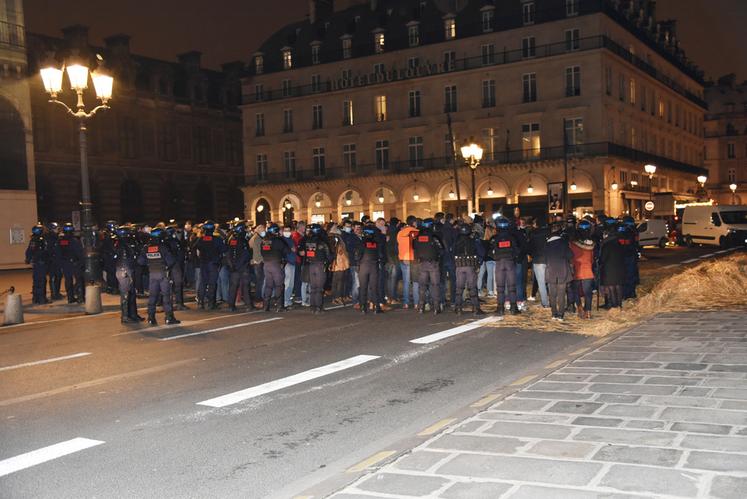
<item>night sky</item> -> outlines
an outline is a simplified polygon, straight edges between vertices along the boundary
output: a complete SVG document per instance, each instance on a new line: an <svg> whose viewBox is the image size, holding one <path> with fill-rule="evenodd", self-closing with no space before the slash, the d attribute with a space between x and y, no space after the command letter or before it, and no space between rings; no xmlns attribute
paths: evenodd
<svg viewBox="0 0 747 499"><path fill-rule="evenodd" d="M58 36L62 27L73 24L88 24L93 43L102 43L102 38L119 32L132 35L131 47L135 53L168 60L176 60L176 54L195 49L203 52L204 67L219 68L221 63L237 60L247 61L262 41L276 29L288 23L304 18L308 9L308 0L184 0L24 0L27 27L29 31ZM658 0L658 19L678 18L679 37L686 52L706 73L707 77L717 77L730 72L736 72L739 80L747 79L747 49L744 43L744 26L747 19L747 0Z"/></svg>

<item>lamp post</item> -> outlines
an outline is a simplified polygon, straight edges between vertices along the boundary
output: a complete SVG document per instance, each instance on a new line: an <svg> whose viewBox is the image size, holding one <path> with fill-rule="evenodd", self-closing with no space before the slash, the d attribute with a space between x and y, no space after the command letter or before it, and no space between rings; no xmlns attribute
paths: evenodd
<svg viewBox="0 0 747 499"><path fill-rule="evenodd" d="M477 213L479 208L477 202L475 178L475 172L481 161L483 154L483 149L471 140L467 144L467 141L461 148L461 154L470 169L471 175L471 189L473 204L473 213Z"/></svg>
<svg viewBox="0 0 747 499"><path fill-rule="evenodd" d="M99 111L109 109L108 102L112 97L113 77L104 69L102 56L97 56L98 67L91 71L82 58L69 59L62 68L58 67L54 61L41 68L40 73L45 89L50 97L49 102L63 107L78 123L80 148L81 178L82 239L85 255L85 281L90 284L95 282L98 278L97 260L88 168L88 159L86 133L86 122ZM57 98L62 91L63 77L66 72L71 90L77 94L77 103L74 110ZM101 103L89 112L85 112L85 107L83 93L88 88L89 76L93 83L96 96ZM86 309L88 309L90 304L86 303Z"/></svg>
<svg viewBox="0 0 747 499"><path fill-rule="evenodd" d="M657 169L656 165L650 164L646 164L644 167L644 171L648 174L649 180L649 187L650 201L653 201L653 182L652 184L653 177Z"/></svg>
<svg viewBox="0 0 747 499"><path fill-rule="evenodd" d="M735 205L736 203L736 197L735 193L738 187L736 183L731 183L729 186L730 191L731 189L732 197L732 205Z"/></svg>
<svg viewBox="0 0 747 499"><path fill-rule="evenodd" d="M697 177L697 180L700 185L700 189L698 193L699 197L701 194L702 193L704 198L707 197L707 190L705 189L705 185L708 179L705 175L701 175Z"/></svg>

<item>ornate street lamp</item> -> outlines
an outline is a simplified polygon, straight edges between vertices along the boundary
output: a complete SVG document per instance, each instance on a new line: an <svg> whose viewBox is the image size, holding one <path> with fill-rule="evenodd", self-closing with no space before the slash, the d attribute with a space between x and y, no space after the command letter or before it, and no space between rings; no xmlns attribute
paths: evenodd
<svg viewBox="0 0 747 499"><path fill-rule="evenodd" d="M483 149L471 140L465 143L461 148L461 153L463 158L469 167L471 172L471 181L473 205L473 212L478 212L478 207L476 195L475 178L475 172L481 161L483 154Z"/></svg>
<svg viewBox="0 0 747 499"><path fill-rule="evenodd" d="M55 61L50 61L41 68L40 73L45 90L50 96L49 102L60 106L77 121L79 130L81 175L82 240L85 256L85 281L90 284L95 283L99 277L96 249L96 235L94 229L88 167L88 158L86 133L88 120L101 110L109 109L108 102L112 98L113 77L104 69L102 56L97 55L98 67L92 72L81 57L71 58L60 68ZM63 91L63 76L66 71L71 90L77 94L77 103L74 110L56 97ZM100 103L89 112L85 112L84 91L88 88L89 76L93 83L96 96ZM101 310L94 310L95 304L100 299L91 297L92 303L86 303L87 313L97 313Z"/></svg>
<svg viewBox="0 0 747 499"><path fill-rule="evenodd" d="M705 188L705 184L707 181L707 177L703 175L701 175L697 177L697 181L698 181L701 187L701 188Z"/></svg>
<svg viewBox="0 0 747 499"><path fill-rule="evenodd" d="M732 204L735 205L736 203L736 197L735 193L738 187L736 183L731 183L729 186L730 191L731 189L732 197Z"/></svg>

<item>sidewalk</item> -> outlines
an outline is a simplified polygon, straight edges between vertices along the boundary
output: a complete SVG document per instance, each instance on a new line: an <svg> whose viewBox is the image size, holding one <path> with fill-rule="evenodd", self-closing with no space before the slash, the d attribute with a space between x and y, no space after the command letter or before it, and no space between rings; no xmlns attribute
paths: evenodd
<svg viewBox="0 0 747 499"><path fill-rule="evenodd" d="M392 463L364 477L332 497L339 499L382 497L475 498L549 498L702 497L744 499L747 495L747 311L661 314L476 415L443 432Z"/></svg>

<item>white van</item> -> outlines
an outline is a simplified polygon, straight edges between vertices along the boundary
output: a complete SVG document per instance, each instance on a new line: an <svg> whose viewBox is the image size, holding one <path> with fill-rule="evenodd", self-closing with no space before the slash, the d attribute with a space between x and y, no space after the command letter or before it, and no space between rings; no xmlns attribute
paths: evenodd
<svg viewBox="0 0 747 499"><path fill-rule="evenodd" d="M747 205L731 205L729 206L689 206L685 207L682 219L682 235L685 242L689 247L694 244L715 245L723 247L740 246L747 244Z"/></svg>
<svg viewBox="0 0 747 499"><path fill-rule="evenodd" d="M669 239L669 228L667 222L661 219L652 219L650 220L646 220L638 225L637 229L639 234L639 244L641 247L646 246L657 246L664 249Z"/></svg>

